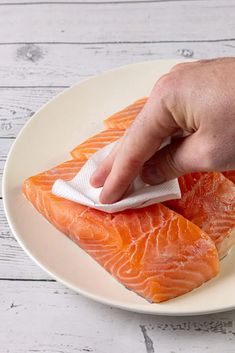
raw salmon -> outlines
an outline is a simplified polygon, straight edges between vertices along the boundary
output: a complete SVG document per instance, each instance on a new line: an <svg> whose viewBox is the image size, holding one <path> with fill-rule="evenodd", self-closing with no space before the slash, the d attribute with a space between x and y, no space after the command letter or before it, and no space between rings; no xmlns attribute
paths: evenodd
<svg viewBox="0 0 235 353"><path fill-rule="evenodd" d="M197 226L163 205L159 204L136 210L130 210L114 214L110 214L95 210L56 196L52 195L51 191L53 183L57 179L70 180L79 171L85 161L76 159L62 164L48 171L32 177L24 181L23 190L26 197L43 216L57 228L68 236L119 281L126 287L151 302L162 302L186 293L199 286L216 275L219 270L218 252L211 238Z"/></svg>
<svg viewBox="0 0 235 353"><path fill-rule="evenodd" d="M147 96L136 101L122 110L116 113L109 117L105 120L104 121L105 126L109 129L124 129L128 128L141 110L145 104L147 100Z"/></svg>
<svg viewBox="0 0 235 353"><path fill-rule="evenodd" d="M230 170L232 171L227 171L223 172L224 176L230 180L235 184L235 170Z"/></svg>
<svg viewBox="0 0 235 353"><path fill-rule="evenodd" d="M72 157L76 159L76 158L81 160L83 159L85 160L89 158L89 157L100 149L104 147L108 144L117 140L122 137L125 131L126 130L117 130L110 129L108 130L104 130L88 139L74 148L71 152Z"/></svg>
<svg viewBox="0 0 235 353"><path fill-rule="evenodd" d="M217 172L213 172L209 173L193 173L178 177L182 195L181 199L177 200L171 200L163 203L197 225L207 233L213 240L218 250L220 258L224 256L227 252L235 243L235 185L221 173Z"/></svg>

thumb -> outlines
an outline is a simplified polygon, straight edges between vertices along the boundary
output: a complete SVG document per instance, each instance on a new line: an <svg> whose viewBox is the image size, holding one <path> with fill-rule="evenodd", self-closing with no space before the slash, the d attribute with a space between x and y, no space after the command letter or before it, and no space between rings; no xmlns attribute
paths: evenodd
<svg viewBox="0 0 235 353"><path fill-rule="evenodd" d="M201 171L205 171L206 169L204 154L205 139L203 143L197 132L187 137L175 140L170 144L160 150L150 159L144 164L142 171L142 178L144 182L153 185L159 184L165 181L173 179L181 175L191 172Z"/></svg>

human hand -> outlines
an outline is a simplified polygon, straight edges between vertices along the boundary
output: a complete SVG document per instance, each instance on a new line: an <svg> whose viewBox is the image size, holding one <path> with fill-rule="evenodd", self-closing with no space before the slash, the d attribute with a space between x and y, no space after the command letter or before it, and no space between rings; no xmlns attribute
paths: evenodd
<svg viewBox="0 0 235 353"><path fill-rule="evenodd" d="M170 72L160 78L155 85L147 102L115 149L102 163L91 178L91 184L95 187L104 186L100 198L101 203L114 203L122 197L136 176L141 173L143 180L147 183L154 185L189 172L197 171L230 170L235 169L235 58L224 58L218 59L201 61L179 64L172 68ZM184 138L173 139L171 144L158 151L164 138L178 133L184 130L191 135Z"/></svg>

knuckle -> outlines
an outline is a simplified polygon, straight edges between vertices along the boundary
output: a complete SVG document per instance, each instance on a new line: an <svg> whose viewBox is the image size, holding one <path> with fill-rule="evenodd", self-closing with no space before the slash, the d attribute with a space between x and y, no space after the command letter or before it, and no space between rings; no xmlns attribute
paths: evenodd
<svg viewBox="0 0 235 353"><path fill-rule="evenodd" d="M154 88L154 95L158 96L158 101L161 103L166 103L167 105L171 105L175 103L176 102L179 89L178 90L181 80L180 74L179 76L177 72L173 72L165 75L160 78L157 82Z"/></svg>
<svg viewBox="0 0 235 353"><path fill-rule="evenodd" d="M128 161L128 163L126 167L127 171L129 170L130 172L134 172L138 170L139 170L141 163L141 162L138 158L133 156L129 156Z"/></svg>
<svg viewBox="0 0 235 353"><path fill-rule="evenodd" d="M160 91L168 90L168 89L173 87L174 83L174 75L170 73L167 74L162 76L157 82L155 88Z"/></svg>
<svg viewBox="0 0 235 353"><path fill-rule="evenodd" d="M175 65L170 69L170 72L173 72L178 70L183 69L189 64L187 63L179 63Z"/></svg>
<svg viewBox="0 0 235 353"><path fill-rule="evenodd" d="M169 74L165 75L158 80L154 87L154 94L156 94L159 100L162 99L164 99L167 93L171 88L171 80L169 76Z"/></svg>

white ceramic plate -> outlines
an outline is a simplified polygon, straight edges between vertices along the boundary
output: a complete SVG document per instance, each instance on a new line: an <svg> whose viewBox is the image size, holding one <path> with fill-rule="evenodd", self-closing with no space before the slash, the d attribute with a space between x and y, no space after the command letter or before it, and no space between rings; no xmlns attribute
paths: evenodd
<svg viewBox="0 0 235 353"><path fill-rule="evenodd" d="M102 128L102 120L106 117L135 100L143 96L148 95L157 78L167 72L177 61L154 61L140 63L123 67L107 72L78 84L64 92L51 101L30 119L19 135L10 151L4 172L3 185L4 205L9 224L15 236L22 247L32 259L54 278L67 286L88 297L107 304L134 311L154 314L173 315L187 315L202 314L227 310L235 308L235 248L221 263L221 272L219 276L192 292L167 302L159 304L150 304L142 298L125 288L114 279L82 250L45 220L24 198L21 193L21 187L24 179L70 158L69 151L80 142Z"/></svg>

